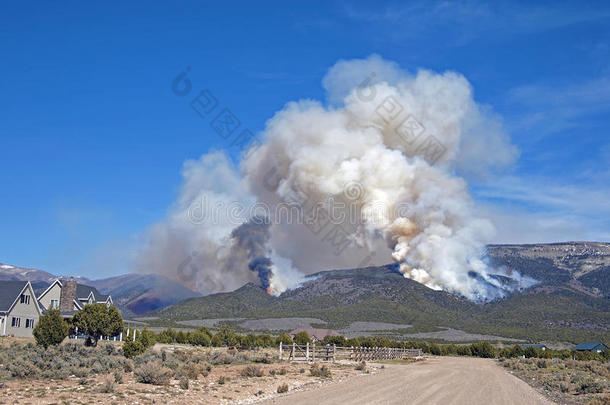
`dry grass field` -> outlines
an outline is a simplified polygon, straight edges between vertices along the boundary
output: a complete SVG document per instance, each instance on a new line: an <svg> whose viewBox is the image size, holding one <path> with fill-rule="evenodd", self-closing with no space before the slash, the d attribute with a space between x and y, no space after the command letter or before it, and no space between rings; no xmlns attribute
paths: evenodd
<svg viewBox="0 0 610 405"><path fill-rule="evenodd" d="M610 404L610 363L602 363L598 361L583 361L571 360L526 358L528 359L499 359L502 365L516 375L559 403L576 404L589 404L593 405Z"/></svg>
<svg viewBox="0 0 610 405"><path fill-rule="evenodd" d="M0 377L3 384L0 393L0 404L85 404L89 403L128 404L198 404L249 403L283 395L288 392L314 388L332 382L339 382L366 371L355 369L354 365L336 364L327 364L331 377L312 375L310 365L277 361L273 356L275 351L240 352L220 348L204 349L187 346L159 345L132 360L124 358L118 344L102 342L97 348L89 348L79 343L68 342L46 351L26 340L14 341L3 340L0 344Z"/></svg>

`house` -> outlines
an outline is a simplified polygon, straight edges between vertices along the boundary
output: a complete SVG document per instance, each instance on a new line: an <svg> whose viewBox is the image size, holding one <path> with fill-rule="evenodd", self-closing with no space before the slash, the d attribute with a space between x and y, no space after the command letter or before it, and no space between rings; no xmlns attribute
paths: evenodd
<svg viewBox="0 0 610 405"><path fill-rule="evenodd" d="M524 349L531 348L539 349L544 351L548 348L544 345L540 344L521 344L520 347Z"/></svg>
<svg viewBox="0 0 610 405"><path fill-rule="evenodd" d="M575 346L572 350L577 351L587 351L599 353L603 352L609 349L604 343L598 342L584 342Z"/></svg>
<svg viewBox="0 0 610 405"><path fill-rule="evenodd" d="M35 325L38 321L41 314L41 309L36 298L34 291L29 281L0 281L0 335L5 336L32 337L32 332Z"/></svg>
<svg viewBox="0 0 610 405"><path fill-rule="evenodd" d="M71 317L77 311L83 308L84 305L94 303L102 303L108 305L113 305L111 296L102 294L94 287L88 286L72 281L61 281L57 279L38 297L38 301L43 310L58 308L65 318Z"/></svg>
<svg viewBox="0 0 610 405"><path fill-rule="evenodd" d="M292 339L294 339L294 336L298 333L305 331L309 336L312 340L314 342L322 341L326 336L341 336L337 331L329 329L305 328L297 328L290 332L289 334Z"/></svg>

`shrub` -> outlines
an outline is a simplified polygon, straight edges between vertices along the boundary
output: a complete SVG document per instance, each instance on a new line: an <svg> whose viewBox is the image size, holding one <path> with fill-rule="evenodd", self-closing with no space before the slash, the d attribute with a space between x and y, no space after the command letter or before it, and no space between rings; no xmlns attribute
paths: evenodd
<svg viewBox="0 0 610 405"><path fill-rule="evenodd" d="M123 330L123 320L117 308L113 306L108 306L105 304L87 304L73 316L72 323L81 332L88 335L87 344L89 345L96 346L98 341L101 336L116 336Z"/></svg>
<svg viewBox="0 0 610 405"><path fill-rule="evenodd" d="M156 337L156 341L160 343L170 344L175 342L176 338L176 331L170 328L167 329L159 333Z"/></svg>
<svg viewBox="0 0 610 405"><path fill-rule="evenodd" d="M201 331L195 331L188 334L188 341L191 345L202 346L209 346L210 344L210 336Z"/></svg>
<svg viewBox="0 0 610 405"><path fill-rule="evenodd" d="M435 343L429 345L429 353L433 355L441 355L441 349L439 345Z"/></svg>
<svg viewBox="0 0 610 405"><path fill-rule="evenodd" d="M473 343L470 347L473 356L485 358L491 358L495 357L495 349L489 342L483 341L485 342L481 342Z"/></svg>
<svg viewBox="0 0 610 405"><path fill-rule="evenodd" d="M123 383L123 373L120 371L118 370L114 372L114 379L116 383L121 384Z"/></svg>
<svg viewBox="0 0 610 405"><path fill-rule="evenodd" d="M47 311L40 317L38 323L34 326L33 334L37 344L47 348L50 346L60 344L68 334L68 326L58 309L52 309Z"/></svg>
<svg viewBox="0 0 610 405"><path fill-rule="evenodd" d="M171 370L166 367L162 366L160 362L150 362L152 363L147 363L140 366L135 369L134 374L138 382L147 384L160 385L167 385L169 381L172 374Z"/></svg>
<svg viewBox="0 0 610 405"><path fill-rule="evenodd" d="M274 361L268 353L265 353L264 356L263 356L259 358L255 358L254 361L255 362L257 363L270 364Z"/></svg>
<svg viewBox="0 0 610 405"><path fill-rule="evenodd" d="M604 388L602 384L595 380L591 378L588 378L583 380L580 384L578 388L578 392L583 394L592 393L602 393L604 392Z"/></svg>
<svg viewBox="0 0 610 405"><path fill-rule="evenodd" d="M187 343L188 338L187 334L183 331L178 331L175 336L175 342L180 344L184 344Z"/></svg>
<svg viewBox="0 0 610 405"><path fill-rule="evenodd" d="M115 354L116 353L115 348L113 344L106 344L105 346L104 344L104 349L107 355L111 356Z"/></svg>
<svg viewBox="0 0 610 405"><path fill-rule="evenodd" d="M283 345L285 345L292 344L293 342L292 338L287 334L285 333L281 333L275 340L275 342L278 346L281 341Z"/></svg>
<svg viewBox="0 0 610 405"><path fill-rule="evenodd" d="M299 345L304 345L308 343L312 344L310 337L306 331L302 331L297 333L294 337L294 342Z"/></svg>
<svg viewBox="0 0 610 405"><path fill-rule="evenodd" d="M540 357L540 355L539 350L531 346L526 348L523 351L523 356L524 354L526 358L535 358Z"/></svg>
<svg viewBox="0 0 610 405"><path fill-rule="evenodd" d="M454 344L448 344L450 345L445 345L442 347L443 353L443 355L456 355L457 353L457 346Z"/></svg>
<svg viewBox="0 0 610 405"><path fill-rule="evenodd" d="M241 345L245 347L252 348L256 346L257 344L257 338L254 334L250 333L245 336L242 337L241 341Z"/></svg>
<svg viewBox="0 0 610 405"><path fill-rule="evenodd" d="M331 377L331 372L329 368L325 365L319 367L317 363L314 363L310 368L310 375L316 377L332 378Z"/></svg>
<svg viewBox="0 0 610 405"><path fill-rule="evenodd" d="M250 365L241 370L240 375L244 377L261 377L263 376L263 372L261 368L256 366Z"/></svg>
<svg viewBox="0 0 610 405"><path fill-rule="evenodd" d="M288 384L283 384L277 387L277 393L284 393L288 392L289 389Z"/></svg>
<svg viewBox="0 0 610 405"><path fill-rule="evenodd" d="M230 364L234 362L235 361L235 357L229 354L221 353L215 353L211 356L210 360L213 365L224 364Z"/></svg>
<svg viewBox="0 0 610 405"><path fill-rule="evenodd" d="M230 381L230 379L224 376L220 376L218 380L217 379L217 384L222 385L223 385L228 381Z"/></svg>
<svg viewBox="0 0 610 405"><path fill-rule="evenodd" d="M211 338L211 342L210 344L214 347L220 347L223 345L222 338L217 334L216 334Z"/></svg>
<svg viewBox="0 0 610 405"><path fill-rule="evenodd" d="M107 378L102 384L99 389L100 394L101 393L111 393L115 391L115 383L111 378Z"/></svg>
<svg viewBox="0 0 610 405"><path fill-rule="evenodd" d="M179 384L181 389L186 390L190 389L189 388L189 379L185 376L181 378Z"/></svg>
<svg viewBox="0 0 610 405"><path fill-rule="evenodd" d="M145 349L143 345L140 341L126 341L123 345L123 352L125 357L130 359L140 355L145 352Z"/></svg>
<svg viewBox="0 0 610 405"><path fill-rule="evenodd" d="M287 374L287 370L284 368L282 368L280 369L278 374L282 375L286 375Z"/></svg>
<svg viewBox="0 0 610 405"><path fill-rule="evenodd" d="M267 334L264 334L257 337L257 342L255 343L259 346L264 347L271 347L275 346L275 341L271 336Z"/></svg>
<svg viewBox="0 0 610 405"><path fill-rule="evenodd" d="M123 370L128 373L132 372L134 369L134 364L132 360L130 359L126 359L123 363Z"/></svg>
<svg viewBox="0 0 610 405"><path fill-rule="evenodd" d="M239 344L239 337L235 334L231 328L226 325L222 325L218 331L213 337L217 339L216 342L221 344L217 346L234 346ZM211 343L214 344L214 342Z"/></svg>
<svg viewBox="0 0 610 405"><path fill-rule="evenodd" d="M22 378L31 377L37 375L36 368L33 363L25 359L18 358L13 362L5 365L7 369L10 373L12 377Z"/></svg>
<svg viewBox="0 0 610 405"><path fill-rule="evenodd" d="M199 365L195 363L187 363L182 366L179 371L179 375L181 375L194 380L197 379L197 378L201 371Z"/></svg>
<svg viewBox="0 0 610 405"><path fill-rule="evenodd" d="M136 335L136 342L140 342L144 348L144 350L148 349L148 348L153 346L155 343L155 337L154 333L149 330L145 328Z"/></svg>
<svg viewBox="0 0 610 405"><path fill-rule="evenodd" d="M343 336L334 336L328 335L323 339L321 343L324 345L334 345L338 346L343 347L347 345L347 339Z"/></svg>
<svg viewBox="0 0 610 405"><path fill-rule="evenodd" d="M592 398L587 404L588 405L608 405L609 402L607 396L606 398L600 397L594 397L596 398Z"/></svg>
<svg viewBox="0 0 610 405"><path fill-rule="evenodd" d="M470 356L472 355L471 346L458 346L457 349L457 354L461 356Z"/></svg>

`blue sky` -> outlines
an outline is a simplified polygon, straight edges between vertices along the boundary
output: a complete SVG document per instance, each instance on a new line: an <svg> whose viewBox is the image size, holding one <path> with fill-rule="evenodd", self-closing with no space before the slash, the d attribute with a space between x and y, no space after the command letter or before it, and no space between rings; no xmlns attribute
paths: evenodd
<svg viewBox="0 0 610 405"><path fill-rule="evenodd" d="M181 181L180 170L183 162L227 145L170 90L172 79L189 65L194 88L207 88L252 131L262 131L267 120L288 101L306 98L325 99L321 81L326 71L340 59L363 58L375 53L411 71L423 68L437 71L454 70L464 75L473 85L476 100L498 114L522 154L514 166L499 175L471 182L471 190L482 211L498 224L498 243L573 240L610 240L610 5L603 2L408 2L324 2L301 2L138 2L88 5L81 2L6 4L0 16L0 48L4 57L0 67L0 149L3 163L0 173L0 262L95 278L128 271L132 247L147 227L163 218L175 198Z"/></svg>

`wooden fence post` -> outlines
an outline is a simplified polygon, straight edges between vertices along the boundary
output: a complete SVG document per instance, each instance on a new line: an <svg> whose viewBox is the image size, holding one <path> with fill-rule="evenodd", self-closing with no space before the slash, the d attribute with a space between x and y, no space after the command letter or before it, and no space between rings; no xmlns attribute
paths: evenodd
<svg viewBox="0 0 610 405"><path fill-rule="evenodd" d="M312 351L312 361L315 362L315 354L316 346L314 341Z"/></svg>
<svg viewBox="0 0 610 405"><path fill-rule="evenodd" d="M336 344L333 344L332 362L334 363L335 362L336 350Z"/></svg>
<svg viewBox="0 0 610 405"><path fill-rule="evenodd" d="M306 361L309 362L309 344L307 341L306 346Z"/></svg>
<svg viewBox="0 0 610 405"><path fill-rule="evenodd" d="M282 361L283 359L283 345L281 341L280 340L279 347L279 360Z"/></svg>

